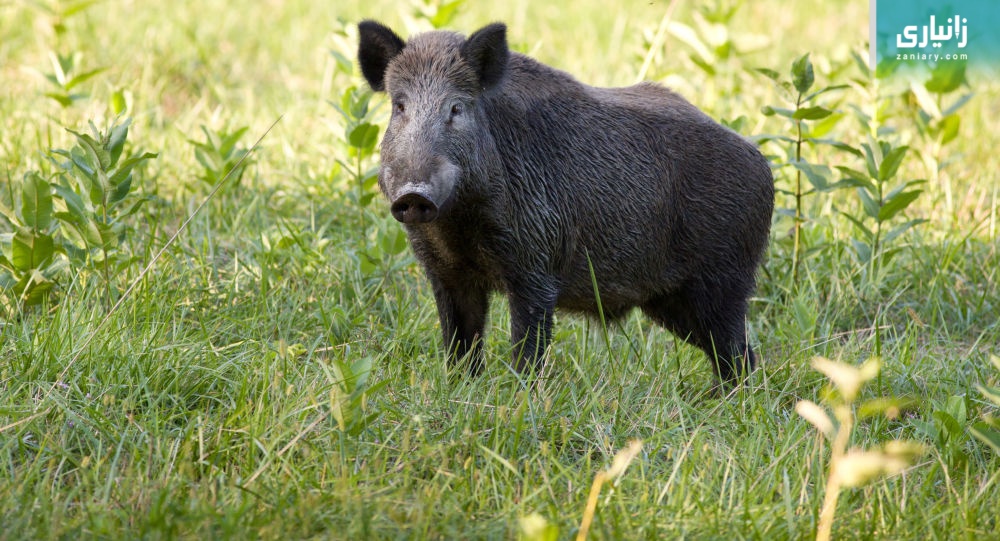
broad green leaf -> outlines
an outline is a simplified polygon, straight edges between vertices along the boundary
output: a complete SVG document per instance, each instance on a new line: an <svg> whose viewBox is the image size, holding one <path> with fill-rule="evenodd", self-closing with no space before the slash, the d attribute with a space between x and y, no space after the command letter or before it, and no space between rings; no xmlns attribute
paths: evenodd
<svg viewBox="0 0 1000 541"><path fill-rule="evenodd" d="M434 28L440 28L448 26L450 24L458 9L466 0L453 0L450 2L444 2L438 5L436 13L429 19L430 22Z"/></svg>
<svg viewBox="0 0 1000 541"><path fill-rule="evenodd" d="M720 119L720 122L725 126L738 133L742 133L749 123L749 120L746 115L741 115L737 117L732 119Z"/></svg>
<svg viewBox="0 0 1000 541"><path fill-rule="evenodd" d="M915 179L896 186L885 195L883 199L887 201L908 188L918 185L927 183L925 179Z"/></svg>
<svg viewBox="0 0 1000 541"><path fill-rule="evenodd" d="M966 62L939 62L932 70L931 77L924 86L931 92L939 94L946 94L958 89L963 84L966 82Z"/></svg>
<svg viewBox="0 0 1000 541"><path fill-rule="evenodd" d="M216 172L221 169L221 165L214 154L197 149L195 152L196 161L206 170Z"/></svg>
<svg viewBox="0 0 1000 541"><path fill-rule="evenodd" d="M133 177L130 173L121 182L112 185L113 189L108 201L109 205L114 205L120 202L127 197L130 191Z"/></svg>
<svg viewBox="0 0 1000 541"><path fill-rule="evenodd" d="M110 132L107 147L110 158L110 163L109 167L117 163L123 150L124 146L126 140L131 119L126 119L123 123L113 127Z"/></svg>
<svg viewBox="0 0 1000 541"><path fill-rule="evenodd" d="M63 244L64 249L70 257L75 259L75 250L87 250L88 244L83 237L83 233L80 229L74 216L66 212L56 212L55 217L60 221L60 230L64 239Z"/></svg>
<svg viewBox="0 0 1000 541"><path fill-rule="evenodd" d="M880 210L880 204L874 200L867 190L859 188L856 190L861 201L866 214L867 215L872 218L878 219Z"/></svg>
<svg viewBox="0 0 1000 541"><path fill-rule="evenodd" d="M771 116L776 115L781 116L787 118L793 118L795 111L785 108L781 108L769 106L763 106L761 110L762 114L766 116Z"/></svg>
<svg viewBox="0 0 1000 541"><path fill-rule="evenodd" d="M880 245L880 255L883 267L887 267L894 258L900 252L902 248L896 247L889 249L885 249L886 243L882 242Z"/></svg>
<svg viewBox="0 0 1000 541"><path fill-rule="evenodd" d="M12 244L14 233L0 233L0 251L3 254L0 260L4 265L12 269L14 264L10 261L13 257L13 251Z"/></svg>
<svg viewBox="0 0 1000 541"><path fill-rule="evenodd" d="M958 136L961 120L957 114L951 114L941 119L938 126L940 141L942 145L949 143Z"/></svg>
<svg viewBox="0 0 1000 541"><path fill-rule="evenodd" d="M110 104L112 110L115 115L120 115L124 113L127 107L127 103L124 94L120 89L112 93Z"/></svg>
<svg viewBox="0 0 1000 541"><path fill-rule="evenodd" d="M829 186L829 178L832 174L829 167L821 164L812 164L802 160L789 162L791 165L803 173L814 188L821 191L826 190Z"/></svg>
<svg viewBox="0 0 1000 541"><path fill-rule="evenodd" d="M868 143L863 143L862 148L864 152L864 156L867 170L870 178L874 179L878 179L880 178L878 174L879 169L878 164L881 163L881 154L876 145L875 147Z"/></svg>
<svg viewBox="0 0 1000 541"><path fill-rule="evenodd" d="M135 213L139 210L141 206L151 199L150 197L143 197L137 199L130 204L127 208L119 213L119 217L122 218L133 215Z"/></svg>
<svg viewBox="0 0 1000 541"><path fill-rule="evenodd" d="M808 102L821 95L828 92L840 90L850 88L850 85L844 84L834 85L825 87L810 94L803 99L803 102Z"/></svg>
<svg viewBox="0 0 1000 541"><path fill-rule="evenodd" d="M845 175L845 180L848 180L853 183L872 192L877 190L876 186L871 182L869 178L865 173L843 166L835 166L839 171Z"/></svg>
<svg viewBox="0 0 1000 541"><path fill-rule="evenodd" d="M100 168L100 164L97 155L80 146L77 146L70 150L70 157L73 165L77 167L80 171L92 181L96 181L96 173Z"/></svg>
<svg viewBox="0 0 1000 541"><path fill-rule="evenodd" d="M107 203L105 199L108 193L112 188L108 174L108 171L104 169L98 169L96 172L97 183L100 186L103 196L101 200L94 203L103 206Z"/></svg>
<svg viewBox="0 0 1000 541"><path fill-rule="evenodd" d="M41 267L54 255L54 245L53 238L49 235L35 232L26 227L20 227L15 233L12 240L10 261L15 268L23 272Z"/></svg>
<svg viewBox="0 0 1000 541"><path fill-rule="evenodd" d="M378 180L378 168L373 168L368 171L362 181L362 185L365 190L370 190L374 189L377 184Z"/></svg>
<svg viewBox="0 0 1000 541"><path fill-rule="evenodd" d="M755 68L752 70L763 75L775 82L779 81L781 77L777 71L767 68Z"/></svg>
<svg viewBox="0 0 1000 541"><path fill-rule="evenodd" d="M717 70L716 70L714 62L707 61L703 59L698 55L691 53L689 56L690 60L697 66L703 70L707 75L713 77L717 75Z"/></svg>
<svg viewBox="0 0 1000 541"><path fill-rule="evenodd" d="M819 144L825 144L833 147L839 150L846 151L859 158L863 158L863 154L862 151L844 142L830 139L813 139L812 142ZM838 114L832 116L815 125L814 127L827 122L831 119L837 117L843 117L843 115L838 113Z"/></svg>
<svg viewBox="0 0 1000 541"><path fill-rule="evenodd" d="M855 239L851 239L851 244L854 249L860 263L867 265L871 260L871 247L867 244L861 242Z"/></svg>
<svg viewBox="0 0 1000 541"><path fill-rule="evenodd" d="M84 134L71 130L66 130L76 136L79 147L83 149L90 158L95 169L100 169L107 170L111 165L111 156L105 148L89 134Z"/></svg>
<svg viewBox="0 0 1000 541"><path fill-rule="evenodd" d="M355 92L354 101L351 105L351 113L355 119L359 120L364 118L368 115L370 102L373 95L371 91L366 88L362 88Z"/></svg>
<svg viewBox="0 0 1000 541"><path fill-rule="evenodd" d="M922 190L913 190L900 193L885 202L879 210L877 216L878 221L887 221L906 208L922 193Z"/></svg>
<svg viewBox="0 0 1000 541"><path fill-rule="evenodd" d="M68 2L64 4L60 4L60 10L63 17L68 18L79 13L84 11L93 5L98 4L100 0L80 0L73 2Z"/></svg>
<svg viewBox="0 0 1000 541"><path fill-rule="evenodd" d="M112 203L118 202L128 195L131 182L131 172L133 168L143 162L157 157L159 154L147 152L141 155L132 156L122 162L109 180L110 187L116 191L108 200Z"/></svg>
<svg viewBox="0 0 1000 541"><path fill-rule="evenodd" d="M74 236L78 242L73 243L79 248L88 250L102 246L103 242L102 236L96 222L84 216L79 216L66 212L55 213L55 217L60 220L60 226L71 231L67 236Z"/></svg>
<svg viewBox="0 0 1000 541"><path fill-rule="evenodd" d="M374 257L366 252L359 253L358 262L358 268L362 275L369 276L378 269L378 259Z"/></svg>
<svg viewBox="0 0 1000 541"><path fill-rule="evenodd" d="M32 306L37 305L44 301L46 296L53 286L53 283L37 270L35 270L21 278L14 289L20 297L22 303L26 306Z"/></svg>
<svg viewBox="0 0 1000 541"><path fill-rule="evenodd" d="M792 82L796 90L801 94L805 94L813 85L815 80L813 66L809 58L809 52L794 61L791 68Z"/></svg>
<svg viewBox="0 0 1000 541"><path fill-rule="evenodd" d="M964 396L952 395L947 400L945 406L945 411L953 417L960 429L965 425L968 419L968 412ZM958 433L962 433L961 429Z"/></svg>
<svg viewBox="0 0 1000 541"><path fill-rule="evenodd" d="M7 206L0 200L0 214L7 220L9 224L13 226L22 225L21 220L17 215L14 210Z"/></svg>
<svg viewBox="0 0 1000 541"><path fill-rule="evenodd" d="M878 178L883 181L890 180L896 173L909 147L907 145L893 148L885 154L879 166L878 174Z"/></svg>
<svg viewBox="0 0 1000 541"><path fill-rule="evenodd" d="M812 142L823 142L831 145L835 143L847 146L846 144L835 141L826 142L825 140L820 139L829 133L846 115L842 113L833 113L813 124L808 128L808 139Z"/></svg>
<svg viewBox="0 0 1000 541"><path fill-rule="evenodd" d="M365 122L353 128L348 135L348 141L350 145L356 148L367 150L373 149L377 141L380 126Z"/></svg>
<svg viewBox="0 0 1000 541"><path fill-rule="evenodd" d="M66 90L70 90L97 75L107 70L104 68L98 68L75 76L70 79L63 85Z"/></svg>
<svg viewBox="0 0 1000 541"><path fill-rule="evenodd" d="M57 196L63 200L69 212L77 216L82 217L86 216L87 209L84 206L84 201L79 194L78 194L70 188L61 184L54 184L53 188Z"/></svg>
<svg viewBox="0 0 1000 541"><path fill-rule="evenodd" d="M234 150L236 145L243 136L248 131L248 127L242 127L229 134L224 134L221 140L221 144L219 150L221 155L229 157Z"/></svg>
<svg viewBox="0 0 1000 541"><path fill-rule="evenodd" d="M74 96L67 93L46 92L44 95L56 101L63 107L69 107L73 104Z"/></svg>
<svg viewBox="0 0 1000 541"><path fill-rule="evenodd" d="M951 437L954 437L962 434L964 430L963 426L951 415L947 412L939 410L933 412L932 416L937 422L938 426L943 427Z"/></svg>
<svg viewBox="0 0 1000 541"><path fill-rule="evenodd" d="M842 212L841 214L847 219L864 235L866 240L871 241L874 237L874 233L867 227L864 224L861 220L847 213Z"/></svg>
<svg viewBox="0 0 1000 541"><path fill-rule="evenodd" d="M793 114L792 118L800 120L816 120L825 118L831 115L832 111L821 106L814 106L810 107L797 109Z"/></svg>
<svg viewBox="0 0 1000 541"><path fill-rule="evenodd" d="M32 228L37 232L45 231L51 223L53 210L52 191L50 184L37 173L32 172L25 175L22 187L22 203L21 212L25 225Z"/></svg>

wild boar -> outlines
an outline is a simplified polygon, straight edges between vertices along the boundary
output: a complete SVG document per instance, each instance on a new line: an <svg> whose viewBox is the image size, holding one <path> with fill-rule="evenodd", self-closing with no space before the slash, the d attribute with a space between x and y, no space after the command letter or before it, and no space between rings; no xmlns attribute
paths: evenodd
<svg viewBox="0 0 1000 541"><path fill-rule="evenodd" d="M360 22L359 65L372 90L388 92L392 113L381 146L380 188L389 201L392 215L404 225L414 252L433 288L444 339L454 363L465 359L472 374L482 370L482 340L491 292L503 292L510 304L514 366L519 370L539 369L549 343L555 308L618 318L636 306L656 322L705 351L721 381L736 383L755 366L755 356L746 338L745 319L757 269L767 245L774 201L773 177L768 162L753 144L715 121L673 91L649 82L623 88L593 88L558 70L508 49L504 24L489 24L468 37L444 30L419 34L406 41L380 22Z"/></svg>

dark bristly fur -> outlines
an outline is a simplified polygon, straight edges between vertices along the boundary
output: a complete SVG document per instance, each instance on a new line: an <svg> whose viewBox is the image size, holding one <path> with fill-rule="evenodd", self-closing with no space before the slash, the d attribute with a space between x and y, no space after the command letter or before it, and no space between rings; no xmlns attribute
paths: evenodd
<svg viewBox="0 0 1000 541"><path fill-rule="evenodd" d="M416 35L406 42L380 23L366 21L360 24L359 65L373 89L388 92L394 110L381 147L380 187L390 201L393 215L404 224L414 251L433 287L443 333L455 361L468 355L472 373L481 370L481 343L490 292L501 291L509 298L516 368L538 368L550 339L554 309L597 313L590 268L592 264L604 313L614 319L637 306L658 323L707 352L723 382L735 383L754 366L755 357L745 337L746 301L755 288L755 274L767 243L774 197L770 165L753 144L714 121L672 91L651 83L612 89L590 87L557 70L507 49L505 25L492 23L466 38L456 33L438 31Z"/></svg>

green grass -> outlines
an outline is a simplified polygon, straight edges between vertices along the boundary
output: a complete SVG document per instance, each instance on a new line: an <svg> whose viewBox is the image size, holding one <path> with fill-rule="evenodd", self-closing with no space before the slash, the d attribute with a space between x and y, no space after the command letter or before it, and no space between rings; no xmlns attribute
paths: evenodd
<svg viewBox="0 0 1000 541"><path fill-rule="evenodd" d="M988 358L1000 353L1000 251L998 247L998 84L975 80L958 139L938 150L921 140L898 95L886 96L888 137L911 147L902 178L937 178L904 214L929 221L895 242L900 250L877 278L868 276L849 245L854 232L841 211L857 216L860 207L852 191L807 195L806 256L798 284L789 283L789 220L776 217L771 249L748 322L764 363L745 386L724 397L713 393L710 365L701 353L636 314L604 331L597 322L560 316L546 369L527 383L509 371L506 303L492 305L485 375L470 381L446 370L430 288L410 254L374 249L398 231L381 198L360 209L347 176L335 163L348 158L340 117L330 104L360 78L338 71L330 49L351 55L355 44L336 30L365 17L377 17L403 31L412 5L383 2L203 2L97 3L61 18L31 2L0 3L0 174L14 184L29 170L52 172L44 153L72 145L71 130L108 118L112 92L124 91L133 120L129 147L160 153L141 175L140 193L154 197L135 218L125 246L138 260L112 279L119 295L209 192L189 139L203 140L202 124L221 133L247 126L246 148L282 114L239 184L222 188L112 315L103 284L91 272L67 276L48 305L0 316L0 538L514 538L520 517L537 512L571 538L580 526L592 480L632 438L643 440L643 450L613 488L603 488L590 536L602 539L800 539L814 537L827 478L829 445L793 408L800 399L821 401L827 381L808 364L817 354L857 364L881 349L883 371L863 396L911 398L914 404L895 420L876 417L860 422L851 444L868 448L899 437L925 442L928 452L905 472L841 494L833 536L848 539L998 539L1000 458L961 427L954 444L936 444L916 430L951 396L963 396L972 421L991 411L975 386L998 380ZM748 117L746 134L785 133L788 126L760 114L761 105L781 105L768 79L748 73L759 66L787 73L791 60L811 51L819 82L835 84L859 77L848 55L866 47L866 3L756 2L743 6L725 28L745 52L704 72L689 59L690 47L671 37L646 78L666 81L717 118ZM633 83L665 10L665 3L578 1L561 5L520 1L463 7L450 26L467 32L491 20L507 20L514 46L597 85ZM90 96L64 108L48 97L49 51L81 53L81 70L107 68L79 87ZM347 413L374 416L370 423L343 431L336 416L345 388L337 369L370 361L369 393ZM865 139L848 106L871 107L859 87L826 102L847 115L831 135L856 146ZM812 163L845 164L845 154L808 149ZM673 18L694 26L693 8L682 2ZM947 166L939 174L926 166L934 151ZM775 172L779 188L790 188L788 168ZM362 264L366 252L379 254L374 265Z"/></svg>

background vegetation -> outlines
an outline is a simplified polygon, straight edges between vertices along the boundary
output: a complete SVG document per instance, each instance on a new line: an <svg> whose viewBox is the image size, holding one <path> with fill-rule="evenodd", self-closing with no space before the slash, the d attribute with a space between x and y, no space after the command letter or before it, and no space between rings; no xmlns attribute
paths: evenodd
<svg viewBox="0 0 1000 541"><path fill-rule="evenodd" d="M1000 441L996 429L998 371L989 360L1000 353L997 148L1000 110L996 75L944 69L910 78L876 78L866 66L867 2L617 2L465 2L173 2L0 1L0 405L0 539L99 537L199 538L566 538L588 527L591 538L799 539L815 537L831 493L838 539L998 539ZM663 81L742 133L757 138L774 163L778 197L772 244L748 323L764 363L745 386L725 396L712 393L711 371L702 354L637 315L611 327L572 317L559 317L548 365L535 384L522 381L507 368L507 310L499 299L493 307L485 376L469 382L446 372L430 291L374 186L377 146L387 111L354 74L355 22L377 17L405 34L439 25L469 32L494 19L508 22L512 46L597 85L627 85L641 79ZM850 449L894 449L895 441L918 443L896 468L885 462L861 480L830 461L858 458ZM876 358L850 377L870 380L858 393L845 391L843 373L815 356L853 365Z"/></svg>

